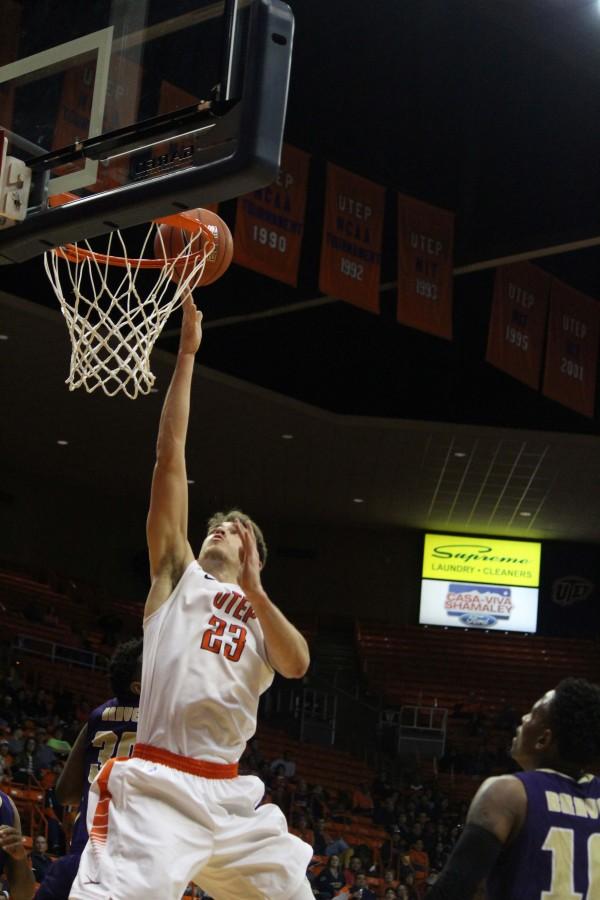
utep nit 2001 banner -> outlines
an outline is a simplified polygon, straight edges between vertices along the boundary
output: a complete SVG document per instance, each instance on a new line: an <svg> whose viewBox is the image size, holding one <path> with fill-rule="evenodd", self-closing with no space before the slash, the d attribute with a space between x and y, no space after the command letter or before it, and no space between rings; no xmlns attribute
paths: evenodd
<svg viewBox="0 0 600 900"><path fill-rule="evenodd" d="M590 418L594 416L600 329L600 303L553 278L551 289L551 298L543 392L548 397Z"/></svg>
<svg viewBox="0 0 600 900"><path fill-rule="evenodd" d="M385 189L375 183L332 164L328 164L325 214L321 250L319 288L322 293L351 303L367 311L378 313L380 308L379 296Z"/></svg>

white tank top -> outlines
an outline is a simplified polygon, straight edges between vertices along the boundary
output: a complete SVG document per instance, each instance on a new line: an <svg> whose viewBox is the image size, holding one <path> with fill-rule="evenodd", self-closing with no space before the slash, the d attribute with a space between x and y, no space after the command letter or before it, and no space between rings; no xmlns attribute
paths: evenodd
<svg viewBox="0 0 600 900"><path fill-rule="evenodd" d="M257 618L239 586L217 581L194 560L187 568L167 601L144 621L143 667L137 740L185 756L214 762L233 763L238 761L248 740L255 732L259 697L272 683L274 671L267 661L262 630Z"/></svg>

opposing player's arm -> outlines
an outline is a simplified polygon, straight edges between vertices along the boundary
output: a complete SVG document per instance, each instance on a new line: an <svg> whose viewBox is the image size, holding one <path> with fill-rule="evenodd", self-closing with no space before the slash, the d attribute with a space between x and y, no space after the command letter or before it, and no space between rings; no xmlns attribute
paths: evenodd
<svg viewBox="0 0 600 900"><path fill-rule="evenodd" d="M265 648L269 662L278 673L287 678L301 678L307 671L310 661L310 655L306 640L270 599L262 586L260 575L261 566L254 533L250 526L236 519L236 528L242 540L242 570L240 576L240 584L258 619L264 636Z"/></svg>
<svg viewBox="0 0 600 900"><path fill-rule="evenodd" d="M11 900L30 900L34 896L35 888L34 876L28 862L23 842L20 819L18 812L12 800L10 800L14 816L14 826L0 825L0 849L6 852L7 856L6 868Z"/></svg>
<svg viewBox="0 0 600 900"><path fill-rule="evenodd" d="M152 584L145 610L146 617L158 609L169 596L184 570L194 557L187 537L188 519L188 488L185 458L185 449L190 407L190 396L195 354L200 346L202 315L197 309L189 293L184 305L180 344L175 368L163 406L159 427L147 527L147 534Z"/></svg>
<svg viewBox="0 0 600 900"><path fill-rule="evenodd" d="M57 780L55 788L56 798L61 805L77 805L80 801L86 775L84 768L88 727L86 723L81 729L65 763L64 767Z"/></svg>
<svg viewBox="0 0 600 900"><path fill-rule="evenodd" d="M527 796L522 782L513 776L507 775L487 779L480 787L471 804L467 818L467 823L440 876L428 894L428 900L471 900L480 882L488 876L505 846L512 842L523 826L527 809Z"/></svg>

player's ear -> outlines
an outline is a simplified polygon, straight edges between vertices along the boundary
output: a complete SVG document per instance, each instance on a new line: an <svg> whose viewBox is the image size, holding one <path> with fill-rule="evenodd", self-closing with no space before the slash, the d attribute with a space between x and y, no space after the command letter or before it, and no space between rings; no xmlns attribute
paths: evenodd
<svg viewBox="0 0 600 900"><path fill-rule="evenodd" d="M139 681L132 681L130 684L130 689L132 693L133 694L139 696L141 692L141 682Z"/></svg>
<svg viewBox="0 0 600 900"><path fill-rule="evenodd" d="M544 751L548 750L553 741L554 737L550 728L546 728L537 737L535 745L535 749L539 751Z"/></svg>

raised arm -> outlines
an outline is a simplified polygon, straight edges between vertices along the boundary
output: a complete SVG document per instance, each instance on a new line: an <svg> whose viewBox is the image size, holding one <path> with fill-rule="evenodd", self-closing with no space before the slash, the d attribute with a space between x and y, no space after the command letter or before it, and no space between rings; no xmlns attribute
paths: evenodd
<svg viewBox="0 0 600 900"><path fill-rule="evenodd" d="M57 801L62 805L69 805L74 806L79 804L82 795L85 775L84 766L88 727L86 723L81 729L64 766L56 782L55 791Z"/></svg>
<svg viewBox="0 0 600 900"><path fill-rule="evenodd" d="M152 584L145 607L145 617L151 615L167 600L189 562L194 558L187 536L188 516L188 489L185 459L185 447L189 417L191 385L195 355L200 345L202 334L201 325L202 315L196 308L192 297L189 293L183 307L183 318L179 348L176 365L164 403L160 420L156 451L156 462L153 475L150 505L147 521L147 534Z"/></svg>
<svg viewBox="0 0 600 900"><path fill-rule="evenodd" d="M264 637L266 653L272 666L278 673L287 678L301 678L307 671L310 661L309 649L306 640L270 599L263 588L260 576L260 562L256 542L252 528L238 519L235 524L242 541L242 567L240 577L240 586L251 604L260 624Z"/></svg>

